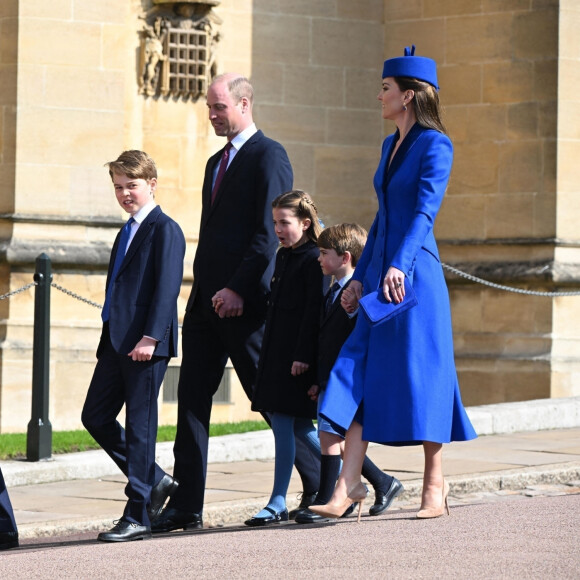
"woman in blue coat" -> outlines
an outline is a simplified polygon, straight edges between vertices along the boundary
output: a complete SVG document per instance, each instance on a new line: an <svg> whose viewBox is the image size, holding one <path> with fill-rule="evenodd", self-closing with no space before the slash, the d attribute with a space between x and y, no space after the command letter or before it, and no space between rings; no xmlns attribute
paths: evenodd
<svg viewBox="0 0 580 580"><path fill-rule="evenodd" d="M416 517L427 518L442 516L447 505L448 485L442 474L442 443L474 439L476 435L462 405L454 361L449 297L433 232L434 221L443 199L451 171L453 150L440 118L436 66L433 60L415 55L413 47L405 50L405 56L387 60L384 64L382 87L378 97L382 104L382 117L396 122L397 130L383 142L381 159L373 181L380 207L369 233L368 240L347 292L343 293L343 306L352 312L358 305L358 298L381 288L388 302L402 303L405 299L405 277L413 288L418 304L386 322L372 326L365 316L359 315L355 329L343 347L331 375L321 415L347 432L344 466L333 496L327 506L310 506L311 510L326 516L342 514L346 506L358 501L361 507L367 492L360 480L362 462L369 441L392 445L424 445L425 463L421 508Z"/></svg>

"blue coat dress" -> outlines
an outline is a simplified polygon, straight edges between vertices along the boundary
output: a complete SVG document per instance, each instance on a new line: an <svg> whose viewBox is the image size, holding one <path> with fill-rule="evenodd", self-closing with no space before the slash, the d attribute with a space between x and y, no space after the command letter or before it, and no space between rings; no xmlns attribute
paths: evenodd
<svg viewBox="0 0 580 580"><path fill-rule="evenodd" d="M453 155L452 144L445 134L415 124L400 146L388 169L388 161L398 137L398 132L384 139L381 159L374 181L380 207L369 233L368 240L353 277L363 283L363 295L380 287L389 267L393 266L405 273L415 290L418 305L380 325L370 327L365 316L358 316L355 328L345 343L330 376L321 414L335 425L346 430L355 418L363 424L363 440L395 445L419 444L424 441L444 443L475 438L476 434L462 406L454 360L449 297L433 232L434 220L442 202L449 178Z"/></svg>

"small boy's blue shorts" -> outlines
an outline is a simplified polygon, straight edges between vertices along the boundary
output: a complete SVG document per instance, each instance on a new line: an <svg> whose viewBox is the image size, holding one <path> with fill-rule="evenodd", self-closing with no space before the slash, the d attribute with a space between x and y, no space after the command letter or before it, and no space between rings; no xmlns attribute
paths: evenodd
<svg viewBox="0 0 580 580"><path fill-rule="evenodd" d="M318 398L317 415L317 420L318 432L325 432L342 437L344 440L344 435L336 431L328 421L324 418L320 416L320 409L327 389L324 389L319 392Z"/></svg>

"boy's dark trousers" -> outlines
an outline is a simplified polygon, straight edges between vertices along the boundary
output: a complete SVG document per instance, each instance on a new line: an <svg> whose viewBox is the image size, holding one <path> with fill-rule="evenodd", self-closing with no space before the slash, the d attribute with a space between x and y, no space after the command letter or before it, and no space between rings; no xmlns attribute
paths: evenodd
<svg viewBox="0 0 580 580"><path fill-rule="evenodd" d="M155 446L158 422L157 400L161 384L169 362L169 357L153 356L150 361L134 361L126 354L119 354L112 347L107 323L105 322L98 361L88 391L82 414L82 421L89 432L113 460L129 480L125 489L128 500L124 513L124 519L140 525L150 526L147 510L152 486L161 480L165 473L155 462ZM124 404L126 405L125 430L116 419Z"/></svg>

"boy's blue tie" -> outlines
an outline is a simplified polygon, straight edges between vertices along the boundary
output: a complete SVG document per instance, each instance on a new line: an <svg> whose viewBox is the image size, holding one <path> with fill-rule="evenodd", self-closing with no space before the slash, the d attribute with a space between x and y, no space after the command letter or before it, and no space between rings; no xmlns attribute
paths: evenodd
<svg viewBox="0 0 580 580"><path fill-rule="evenodd" d="M130 235L132 222L136 221L131 216L122 229L112 272L110 278L105 300L102 311L101 316L103 322L108 321L111 296L114 283L121 265L125 256Z"/></svg>
<svg viewBox="0 0 580 580"><path fill-rule="evenodd" d="M337 281L335 281L326 295L324 309L325 314L328 314L334 301L336 293L340 290L341 286Z"/></svg>

